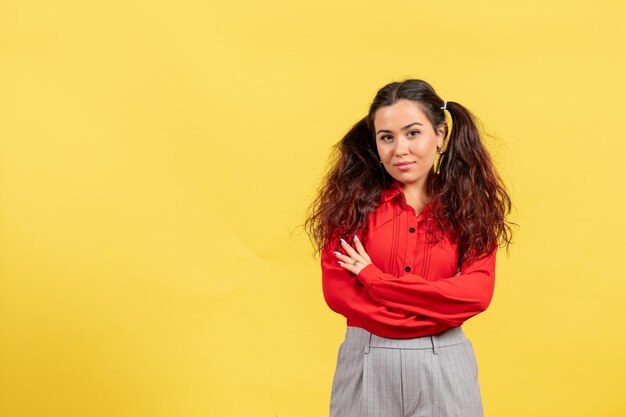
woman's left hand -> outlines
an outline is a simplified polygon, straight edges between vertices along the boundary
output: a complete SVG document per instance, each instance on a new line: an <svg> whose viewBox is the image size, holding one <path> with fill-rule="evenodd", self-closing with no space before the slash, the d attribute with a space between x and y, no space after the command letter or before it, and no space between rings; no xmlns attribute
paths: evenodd
<svg viewBox="0 0 626 417"><path fill-rule="evenodd" d="M366 266L372 263L371 259L365 250L360 240L354 235L354 242L356 250L349 245L345 240L341 239L341 245L348 255L344 255L336 251L335 254L339 260L339 264L344 268L352 272L356 275Z"/></svg>

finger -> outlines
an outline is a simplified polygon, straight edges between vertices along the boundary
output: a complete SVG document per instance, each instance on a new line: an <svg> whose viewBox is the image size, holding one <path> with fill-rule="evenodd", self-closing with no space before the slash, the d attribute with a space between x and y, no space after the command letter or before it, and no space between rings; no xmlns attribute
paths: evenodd
<svg viewBox="0 0 626 417"><path fill-rule="evenodd" d="M354 249L343 239L341 239L343 249L347 252L349 256L353 258L358 260L361 259L361 255Z"/></svg>
<svg viewBox="0 0 626 417"><path fill-rule="evenodd" d="M354 237L355 247L360 255L366 260L370 262L371 262L371 260L364 247L361 242L356 235Z"/></svg>
<svg viewBox="0 0 626 417"><path fill-rule="evenodd" d="M340 264L343 263L356 267L358 262L362 264L366 263L368 262L361 260L363 259L358 259L358 260L342 254L338 252L334 252L338 259Z"/></svg>
<svg viewBox="0 0 626 417"><path fill-rule="evenodd" d="M350 257L339 252L335 251L335 254L338 259L344 262L352 264L354 260Z"/></svg>
<svg viewBox="0 0 626 417"><path fill-rule="evenodd" d="M347 262L338 261L339 265L345 269L353 273L355 273L355 266L351 263L353 262Z"/></svg>

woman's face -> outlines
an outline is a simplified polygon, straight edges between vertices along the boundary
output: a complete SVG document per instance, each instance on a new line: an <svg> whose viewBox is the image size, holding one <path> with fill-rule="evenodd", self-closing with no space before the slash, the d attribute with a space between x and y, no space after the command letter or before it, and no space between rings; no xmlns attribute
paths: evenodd
<svg viewBox="0 0 626 417"><path fill-rule="evenodd" d="M436 132L423 111L417 103L406 99L401 99L392 105L379 108L374 115L374 122L377 151L387 172L394 178L406 185L412 185L421 188L425 183L426 178L434 163L437 147L442 147L445 137L445 126L441 125Z"/></svg>

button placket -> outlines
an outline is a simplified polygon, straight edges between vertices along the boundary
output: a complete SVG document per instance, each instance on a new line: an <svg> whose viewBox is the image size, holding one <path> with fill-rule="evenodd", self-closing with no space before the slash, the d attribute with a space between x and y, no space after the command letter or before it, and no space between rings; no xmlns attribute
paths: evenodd
<svg viewBox="0 0 626 417"><path fill-rule="evenodd" d="M414 255L415 257L416 250L418 243L418 237L417 228L418 218L413 215L412 209L407 206L406 213L406 219L407 223L405 227L406 239L407 244L405 261L404 272L408 273L412 271L415 260Z"/></svg>

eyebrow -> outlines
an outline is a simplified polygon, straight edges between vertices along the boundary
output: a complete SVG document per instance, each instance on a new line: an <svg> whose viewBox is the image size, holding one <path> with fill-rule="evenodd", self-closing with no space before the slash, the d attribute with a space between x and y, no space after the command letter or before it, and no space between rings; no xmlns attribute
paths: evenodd
<svg viewBox="0 0 626 417"><path fill-rule="evenodd" d="M414 122L410 124L403 127L402 130L405 130L414 125L418 125L423 126L423 124L418 122ZM375 134L377 135L382 132L387 132L391 133L391 131L389 130L385 130L381 129Z"/></svg>

